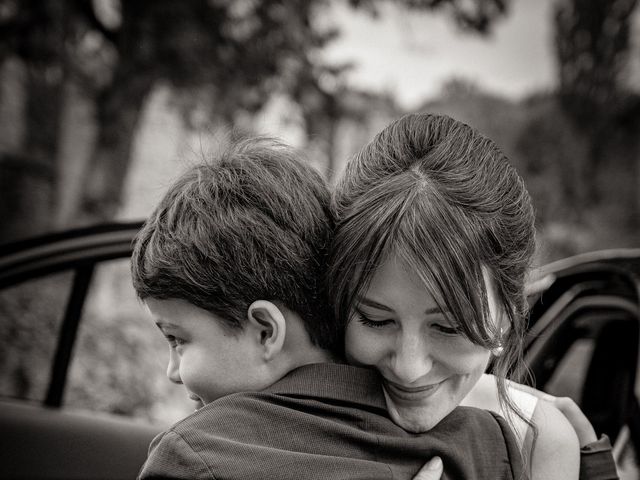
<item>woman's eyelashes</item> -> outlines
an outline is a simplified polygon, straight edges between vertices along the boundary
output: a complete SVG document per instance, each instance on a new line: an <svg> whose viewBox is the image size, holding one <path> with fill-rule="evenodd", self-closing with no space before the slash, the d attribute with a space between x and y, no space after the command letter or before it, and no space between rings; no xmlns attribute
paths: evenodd
<svg viewBox="0 0 640 480"><path fill-rule="evenodd" d="M372 328L383 328L397 322L393 319L374 319L364 313L359 309L355 309L356 320L365 326ZM460 335L460 329L449 324L433 322L428 325L429 327L438 333L448 336L455 336Z"/></svg>
<svg viewBox="0 0 640 480"><path fill-rule="evenodd" d="M450 336L459 335L460 331L457 327L453 327L446 325L435 323L430 326L435 329L441 333L445 335L452 335Z"/></svg>
<svg viewBox="0 0 640 480"><path fill-rule="evenodd" d="M375 320L367 316L361 311L357 308L355 311L357 319L360 323L368 327L375 328L381 328L391 324L394 322L392 319Z"/></svg>

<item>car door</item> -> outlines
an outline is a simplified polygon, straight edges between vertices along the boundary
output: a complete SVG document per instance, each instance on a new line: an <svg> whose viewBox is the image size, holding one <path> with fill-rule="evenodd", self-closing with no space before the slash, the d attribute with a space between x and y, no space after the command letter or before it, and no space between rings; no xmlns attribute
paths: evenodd
<svg viewBox="0 0 640 480"><path fill-rule="evenodd" d="M597 432L607 434L614 444L618 463L623 463L622 452L631 448L634 456L640 449L640 411L637 398L637 372L640 329L639 285L637 273L640 262L640 250L625 250L596 253L562 261L545 268L539 280L547 286L531 294L530 324L525 343L525 362L530 369L537 388L559 396L568 396L574 399L590 420Z"/></svg>
<svg viewBox="0 0 640 480"><path fill-rule="evenodd" d="M135 378L138 361L126 360L149 357L145 352L136 354L135 339L146 340L144 314L132 291L129 273L129 260L132 240L139 227L138 223L103 226L51 235L2 247L0 251L0 319L3 324L0 390L0 478L64 479L134 479L145 458L150 440L165 427L133 414L145 395L138 392L141 382ZM148 324L149 335L162 342L154 327ZM104 301L105 290L113 290L119 294ZM132 305L136 313L124 313L124 304ZM161 365L157 370L160 377L165 376ZM100 411L91 410L97 404Z"/></svg>

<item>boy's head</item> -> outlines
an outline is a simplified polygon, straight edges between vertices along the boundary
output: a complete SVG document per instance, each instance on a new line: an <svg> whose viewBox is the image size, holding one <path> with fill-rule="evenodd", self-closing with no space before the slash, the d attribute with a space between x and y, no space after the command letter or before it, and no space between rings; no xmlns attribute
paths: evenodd
<svg viewBox="0 0 640 480"><path fill-rule="evenodd" d="M174 183L144 225L136 238L132 260L133 283L139 297L150 306L177 301L204 312L232 339L246 333L247 328L265 326L266 330L258 333L264 341L275 328L264 320L270 312L254 308L257 300L300 318L312 344L324 350L339 351L335 326L328 307L322 282L333 226L328 189L318 173L300 161L297 152L272 139L259 138L237 142L215 159L191 168ZM166 334L170 342L176 338Z"/></svg>

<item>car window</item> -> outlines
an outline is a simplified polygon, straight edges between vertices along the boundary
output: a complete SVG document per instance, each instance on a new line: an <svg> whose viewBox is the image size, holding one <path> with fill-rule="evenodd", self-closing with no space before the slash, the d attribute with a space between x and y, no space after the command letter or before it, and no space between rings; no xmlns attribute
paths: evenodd
<svg viewBox="0 0 640 480"><path fill-rule="evenodd" d="M168 348L166 342L135 295L131 280L129 258L100 263L96 267L91 287L86 299L69 374L64 400L64 408L87 410L125 415L157 423L170 424L192 412L195 405L186 397L183 387L170 383L165 374Z"/></svg>
<svg viewBox="0 0 640 480"><path fill-rule="evenodd" d="M0 366L0 395L4 397L41 401L45 398L60 328L73 282L73 272L68 271L24 282L8 288L0 289Z"/></svg>
<svg viewBox="0 0 640 480"><path fill-rule="evenodd" d="M589 338L580 338L574 341L555 369L553 374L545 386L546 391L556 396L567 396L572 398L579 403L582 396L582 391L587 373L587 369L591 360L594 348L594 341Z"/></svg>
<svg viewBox="0 0 640 480"><path fill-rule="evenodd" d="M165 374L168 348L166 342L135 295L130 276L130 260L125 258L101 262L96 265L83 306L79 329L72 353L62 404L65 409L118 414L163 425L168 425L191 413L196 405L186 397L183 387L170 383ZM43 402L47 395L56 349L75 275L74 269L26 281L0 291L0 397Z"/></svg>

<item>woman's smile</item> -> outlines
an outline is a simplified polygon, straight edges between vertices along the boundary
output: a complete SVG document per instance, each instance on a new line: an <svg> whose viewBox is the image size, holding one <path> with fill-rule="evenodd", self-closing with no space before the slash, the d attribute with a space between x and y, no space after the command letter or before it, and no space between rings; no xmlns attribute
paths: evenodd
<svg viewBox="0 0 640 480"><path fill-rule="evenodd" d="M385 379L383 381L383 385L388 395L395 400L399 401L414 402L418 403L428 398L437 392L439 387L445 381L417 386L405 386Z"/></svg>

